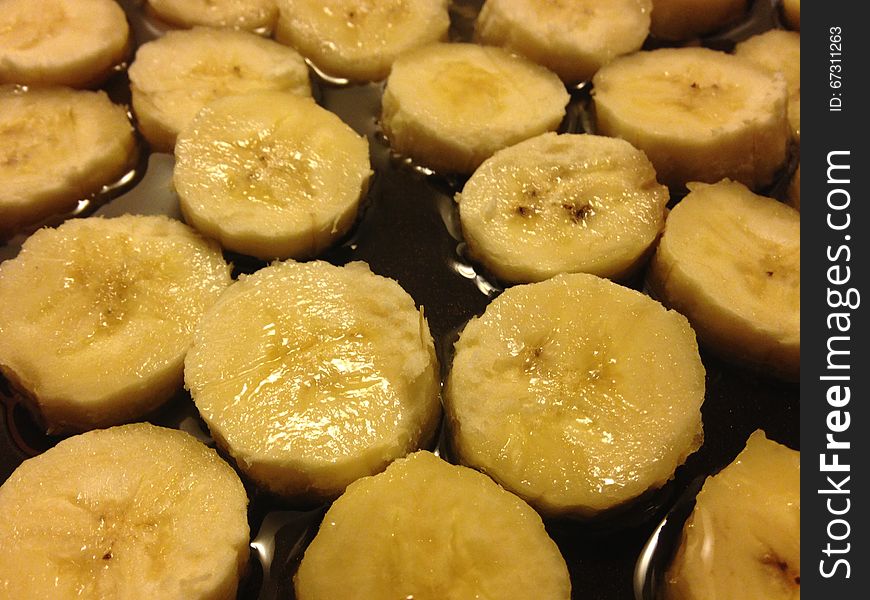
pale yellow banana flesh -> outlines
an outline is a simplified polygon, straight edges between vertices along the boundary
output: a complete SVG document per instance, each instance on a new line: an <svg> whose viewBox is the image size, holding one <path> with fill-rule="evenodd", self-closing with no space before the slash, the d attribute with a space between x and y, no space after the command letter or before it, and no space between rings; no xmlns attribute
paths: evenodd
<svg viewBox="0 0 870 600"><path fill-rule="evenodd" d="M181 387L184 357L191 342L193 329L203 312L231 282L229 268L216 245L210 244L179 222L163 217L126 216L113 219L92 218L71 220L56 229L42 229L26 240L18 257L0 264L0 370L33 401L50 432L85 430L138 419L161 404Z"/></svg>
<svg viewBox="0 0 870 600"><path fill-rule="evenodd" d="M445 392L451 442L461 462L484 471L505 487L522 497L543 514L555 516L593 517L631 502L646 492L663 486L686 457L700 446L702 435L700 407L704 397L704 374L693 332L685 318L642 294L588 274L560 275L544 282L509 288L490 304L483 316L470 321L460 336Z"/></svg>
<svg viewBox="0 0 870 600"><path fill-rule="evenodd" d="M548 537L540 517L523 501L505 491L480 472L446 463L428 452L418 452L392 463L384 473L355 482L329 509L315 539L307 549L294 581L298 600L316 600L332 598L364 598L368 600L390 600L398 598L497 598L501 600L569 600L572 591L567 567L554 542Z"/></svg>
<svg viewBox="0 0 870 600"><path fill-rule="evenodd" d="M749 5L749 0L653 0L653 8L651 18L651 33L660 38L668 40L688 40L714 32L735 22L745 15Z"/></svg>
<svg viewBox="0 0 870 600"><path fill-rule="evenodd" d="M202 26L228 28L271 33L278 15L276 0L147 0L147 7L159 18L175 26L187 28Z"/></svg>
<svg viewBox="0 0 870 600"><path fill-rule="evenodd" d="M690 184L691 192L669 214L662 237L648 273L648 285L662 302L686 315L704 344L726 357L790 379L798 378L800 358L800 214L792 208L775 200L755 195L738 182L724 181L714 185Z"/></svg>
<svg viewBox="0 0 870 600"><path fill-rule="evenodd" d="M4 0L0 9L0 84L9 83L44 86L59 85L81 88L99 85L111 74L113 68L125 60L129 49L129 28L124 12L114 0Z"/></svg>
<svg viewBox="0 0 870 600"><path fill-rule="evenodd" d="M771 30L764 33L756 35L742 42L738 43L735 49L735 55L752 63L773 74L781 73L786 82L788 97L788 118L792 131L792 137L800 143L800 33L781 30Z"/></svg>
<svg viewBox="0 0 870 600"><path fill-rule="evenodd" d="M277 40L295 48L328 76L359 81L380 81L388 76L392 64L399 55L414 48L445 40L450 23L447 0L278 0L279 16L276 33Z"/></svg>
<svg viewBox="0 0 870 600"><path fill-rule="evenodd" d="M234 600L237 586L248 560L247 495L236 473L214 452L188 434L145 424L137 424L90 432L66 439L50 450L21 464L0 489L0 587L7 598L95 599L99 600L163 598L169 600Z"/></svg>
<svg viewBox="0 0 870 600"><path fill-rule="evenodd" d="M496 151L542 133L555 130L563 118L569 97L560 79L548 70L499 48L456 43L432 45L406 53L395 62L383 97L382 125L393 149L436 171L470 173Z"/></svg>
<svg viewBox="0 0 870 600"><path fill-rule="evenodd" d="M552 70L568 83L589 80L599 68L617 56L639 50L649 33L652 0L583 0L579 1L553 0L486 0L475 25L475 36L484 44L502 46Z"/></svg>
<svg viewBox="0 0 870 600"><path fill-rule="evenodd" d="M623 278L640 264L664 225L665 208L669 197L667 188L657 183L654 169L643 153L622 140L597 136L546 133L497 152L477 169L457 197L463 234L472 255L501 280L513 283L539 281L563 272L584 272L611 278Z"/></svg>
<svg viewBox="0 0 870 600"><path fill-rule="evenodd" d="M187 127L199 110L215 99L226 96L266 90L287 91L303 96L311 95L308 70L301 56L293 50L249 32L199 28L181 31L170 31L160 39L141 45L129 70L133 106L140 130L155 151L172 152L179 132Z"/></svg>
<svg viewBox="0 0 870 600"><path fill-rule="evenodd" d="M719 473L707 479L697 498L694 510L684 528L680 547L667 574L667 600L723 600L735 598L763 598L767 600L800 600L800 453L770 440L759 430L752 434L745 448L732 463Z"/></svg>
<svg viewBox="0 0 870 600"><path fill-rule="evenodd" d="M772 75L739 58L709 49L688 47L641 52L617 59L601 69L595 76L593 93L598 133L625 139L645 152L655 167L659 181L673 188L683 188L688 181L716 182L728 176L756 189L771 183L787 158L789 127L786 115L787 92L785 83L779 75Z"/></svg>
<svg viewBox="0 0 870 600"><path fill-rule="evenodd" d="M348 231L355 219L359 202L366 191L370 173L368 142L332 113L318 106L313 100L285 92L259 92L221 98L207 105L181 134L177 144L174 183L186 221L206 235L218 240L224 248L261 258L307 258L319 253Z"/></svg>
<svg viewBox="0 0 870 600"><path fill-rule="evenodd" d="M79 200L87 199L104 185L113 183L131 168L136 150L133 128L123 107L114 105L104 92L75 91L65 88L34 89L26 91L10 86L0 86L0 239L37 224L47 217L73 209Z"/></svg>
<svg viewBox="0 0 870 600"><path fill-rule="evenodd" d="M362 262L339 268L322 262L298 263L290 261L270 266L234 284L201 321L185 369L185 380L197 407L217 440L256 483L297 503L333 498L355 479L381 471L392 460L431 442L440 415L437 362L427 324L411 299L394 281L373 275Z"/></svg>

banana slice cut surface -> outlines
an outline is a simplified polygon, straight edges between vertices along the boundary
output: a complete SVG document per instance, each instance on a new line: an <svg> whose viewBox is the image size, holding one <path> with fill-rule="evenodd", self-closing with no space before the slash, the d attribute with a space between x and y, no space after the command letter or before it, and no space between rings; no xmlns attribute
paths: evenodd
<svg viewBox="0 0 870 600"><path fill-rule="evenodd" d="M623 138L645 152L655 167L660 181L673 188L683 188L688 181L716 182L727 176L755 189L771 183L787 157L789 127L786 114L787 93L784 80L734 56L704 48L667 48L641 52L615 60L601 69L593 79L597 132L605 135Z"/></svg>
<svg viewBox="0 0 870 600"><path fill-rule="evenodd" d="M486 476L464 467L451 465L427 452L417 452L390 465L384 473L354 482L327 512L319 531L304 556L294 581L298 600L325 600L339 598L363 598L370 600L405 598L467 599L471 598L569 600L571 588L567 567L554 542L548 537L540 517L523 501L499 487Z"/></svg>
<svg viewBox="0 0 870 600"><path fill-rule="evenodd" d="M569 96L560 79L552 72L527 60L515 56L500 48L456 43L432 45L405 53L394 64L383 96L382 125L393 149L437 171L470 173L497 150L558 127L564 115Z"/></svg>
<svg viewBox="0 0 870 600"><path fill-rule="evenodd" d="M140 46L129 70L133 106L140 131L156 151L171 152L180 131L188 126L198 111L210 102L220 97L264 90L282 90L305 96L311 95L308 71L303 58L292 49L249 32L198 27L190 30L169 32L161 38Z"/></svg>
<svg viewBox="0 0 870 600"><path fill-rule="evenodd" d="M689 40L693 38L714 32L738 21L746 14L750 0L654 0L650 27L652 34L662 39L676 41Z"/></svg>
<svg viewBox="0 0 870 600"><path fill-rule="evenodd" d="M0 239L37 223L54 214L73 210L78 202L99 191L103 185L114 183L132 166L136 149L133 128L123 107L114 105L104 92L77 91L66 88L52 88L24 90L11 86L0 86Z"/></svg>
<svg viewBox="0 0 870 600"><path fill-rule="evenodd" d="M778 30L770 30L738 43L735 49L735 55L745 59L758 66L770 73L781 73L785 79L788 93L788 118L792 131L792 136L799 144L800 136L800 33Z"/></svg>
<svg viewBox="0 0 870 600"><path fill-rule="evenodd" d="M234 600L239 579L248 560L247 496L238 475L216 453L186 433L142 423L89 432L66 439L48 451L21 464L0 489L0 586L8 598L97 599L123 599Z"/></svg>
<svg viewBox="0 0 870 600"><path fill-rule="evenodd" d="M486 0L475 25L475 33L480 42L507 48L551 69L567 82L576 82L590 79L599 68L617 56L630 53L640 49L649 32L652 0L587 0L567 2L560 0Z"/></svg>
<svg viewBox="0 0 870 600"><path fill-rule="evenodd" d="M355 219L360 201L371 175L368 142L332 113L320 107L311 99L284 92L259 92L251 94L221 98L206 106L180 135L176 148L174 183L186 221L208 236L218 239L224 248L261 258L301 258L316 255L349 230Z"/></svg>
<svg viewBox="0 0 870 600"><path fill-rule="evenodd" d="M129 27L124 12L114 0L3 0L0 10L0 84L9 83L44 86L57 85L76 87L89 87L101 84L126 57L129 49Z"/></svg>
<svg viewBox="0 0 870 600"><path fill-rule="evenodd" d="M203 312L231 282L229 268L216 245L207 242L187 226L165 217L126 216L113 219L94 218L70 220L56 229L42 229L26 240L17 258L0 263L0 370L34 402L50 432L83 430L130 421L157 407L182 386L184 357L192 341L193 328Z"/></svg>
<svg viewBox="0 0 870 600"><path fill-rule="evenodd" d="M278 15L276 0L147 0L147 7L159 18L177 27L190 28L197 26L228 28L271 33Z"/></svg>
<svg viewBox="0 0 870 600"><path fill-rule="evenodd" d="M620 506L667 482L685 458L699 447L703 436L700 410L705 390L704 372L693 333L686 318L637 292L589 274L559 275L544 282L512 287L492 302L481 318L472 319L460 336L446 390L451 445L463 463L482 470L546 515L591 517Z"/></svg>
<svg viewBox="0 0 870 600"><path fill-rule="evenodd" d="M390 72L391 65L399 55L411 49L446 39L450 23L447 0L277 0L280 12L276 33L277 40L295 48L314 63L318 69L329 76L359 81L376 81L384 79Z"/></svg>
<svg viewBox="0 0 870 600"><path fill-rule="evenodd" d="M707 480L697 497L695 508L684 528L680 547L668 571L666 593L667 600L722 600L730 598L764 598L770 600L800 600L800 453L770 440L759 430L751 435L745 447L732 464Z"/></svg>
<svg viewBox="0 0 870 600"><path fill-rule="evenodd" d="M457 197L463 234L472 255L501 280L514 283L544 280L562 272L589 272L603 277L620 278L638 266L664 225L664 214L669 195L667 188L657 183L654 169L644 154L623 140L590 135L546 133L497 152L477 169Z"/></svg>
<svg viewBox="0 0 870 600"><path fill-rule="evenodd" d="M714 185L690 184L691 192L669 214L663 234L647 275L649 288L664 303L688 317L702 342L727 358L756 366L790 379L798 378L800 357L800 214L790 207L775 200L754 194L738 182L724 181Z"/></svg>
<svg viewBox="0 0 870 600"><path fill-rule="evenodd" d="M267 267L233 285L200 322L192 351L186 360L185 379L197 407L217 440L236 460L242 470L262 487L295 501L308 502L337 497L354 479L381 471L391 461L431 442L440 416L437 360L427 323L410 298L395 281L372 274L363 262L339 268L322 262L296 263L288 261Z"/></svg>

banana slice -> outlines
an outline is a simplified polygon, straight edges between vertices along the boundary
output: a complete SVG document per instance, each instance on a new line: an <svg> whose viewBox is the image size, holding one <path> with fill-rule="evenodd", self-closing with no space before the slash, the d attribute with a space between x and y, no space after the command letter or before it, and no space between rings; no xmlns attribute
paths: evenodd
<svg viewBox="0 0 870 600"><path fill-rule="evenodd" d="M637 292L589 274L559 275L547 281L510 288L492 302L481 317L470 320L460 337L445 391L451 443L462 463L483 470L507 489L519 495L544 515L589 518L623 506L666 483L680 464L699 447L703 436L700 408L705 394L705 375L693 333L686 318Z"/></svg>
<svg viewBox="0 0 870 600"><path fill-rule="evenodd" d="M395 62L383 96L382 125L393 149L412 158L437 171L471 173L487 158L500 149L558 127L564 115L569 96L558 77L546 69L499 48L456 43L433 45L408 52Z"/></svg>
<svg viewBox="0 0 870 600"><path fill-rule="evenodd" d="M410 298L395 281L372 274L363 262L341 268L323 262L297 263L290 261L269 266L234 284L200 322L185 368L185 381L200 412L218 443L257 484L299 504L335 498L351 481L383 470L391 461L431 442L440 417L438 365L427 323Z"/></svg>
<svg viewBox="0 0 870 600"><path fill-rule="evenodd" d="M126 216L113 219L91 218L70 220L56 229L42 229L26 240L17 258L0 263L0 371L33 401L51 433L100 427L137 419L166 400L181 387L184 357L192 340L192 331L201 314L231 282L229 268L217 247L205 241L184 225L165 217Z"/></svg>
<svg viewBox="0 0 870 600"><path fill-rule="evenodd" d="M202 26L237 29L269 33L273 30L278 14L276 0L147 0L147 8L160 19L176 27L188 28Z"/></svg>
<svg viewBox="0 0 870 600"><path fill-rule="evenodd" d="M284 92L258 92L251 94L221 98L206 106L180 135L177 144L174 183L185 220L203 233L218 240L224 248L261 258L305 258L315 256L350 229L371 175L368 143L335 115L317 105L313 100Z"/></svg>
<svg viewBox="0 0 870 600"><path fill-rule="evenodd" d="M787 93L781 76L770 74L734 56L704 48L679 48L641 52L617 59L600 70L593 79L593 93L598 133L625 139L645 152L655 167L659 181L673 188L682 188L689 181L715 182L727 177L738 180L755 189L770 184L787 158L789 130L786 114Z"/></svg>
<svg viewBox="0 0 870 600"><path fill-rule="evenodd" d="M129 70L133 106L140 130L155 151L172 152L178 133L189 125L198 111L211 101L220 97L262 90L288 91L303 96L311 96L311 91L307 67L301 56L293 50L249 32L198 28L168 32L163 38L141 45Z"/></svg>
<svg viewBox="0 0 870 600"><path fill-rule="evenodd" d="M647 275L651 291L667 305L687 316L702 342L726 357L738 362L752 364L789 379L796 379L799 373L800 351L800 217L797 211L775 200L755 195L739 183L726 180L714 185L690 184L691 192L669 214L663 234Z"/></svg>
<svg viewBox="0 0 870 600"><path fill-rule="evenodd" d="M572 2L529 0L486 0L475 25L475 35L482 43L504 47L552 70L568 83L589 80L598 69L618 56L639 50L649 33L652 0L584 0Z"/></svg>
<svg viewBox="0 0 870 600"><path fill-rule="evenodd" d="M792 137L799 143L800 135L800 33L781 30L770 30L738 43L735 49L735 55L749 61L770 73L781 73L786 81L788 97L788 118L792 131Z"/></svg>
<svg viewBox="0 0 870 600"><path fill-rule="evenodd" d="M136 150L133 128L123 107L112 104L104 92L75 91L65 88L34 89L27 91L11 86L0 86L0 240L55 214L72 210L78 202L99 191L102 186L114 182L131 168Z"/></svg>
<svg viewBox="0 0 870 600"><path fill-rule="evenodd" d="M410 49L446 39L450 23L447 0L277 0L280 12L276 33L276 39L295 48L314 63L320 71L330 76L360 81L375 81L384 79L389 73L392 64L399 55Z"/></svg>
<svg viewBox="0 0 870 600"><path fill-rule="evenodd" d="M468 181L457 198L463 235L471 254L500 279L509 283L539 281L563 272L588 272L604 277L619 278L626 276L639 266L663 227L669 194L667 188L657 183L654 169L644 154L623 140L598 136L546 133L498 152L482 164Z"/></svg>
<svg viewBox="0 0 870 600"><path fill-rule="evenodd" d="M651 18L651 33L657 37L672 41L687 40L713 32L735 22L745 15L749 4L749 0L653 0L653 8Z"/></svg>
<svg viewBox="0 0 870 600"><path fill-rule="evenodd" d="M794 30L800 31L800 0L783 0L781 9L782 9L784 19L789 27Z"/></svg>
<svg viewBox="0 0 870 600"><path fill-rule="evenodd" d="M694 511L684 528L680 547L667 575L666 598L670 600L704 600L731 598L753 598L771 600L800 600L800 453L770 440L759 430L751 435L745 448L733 462L719 473L707 479L697 498Z"/></svg>
<svg viewBox="0 0 870 600"><path fill-rule="evenodd" d="M485 476L467 468L448 464L428 452L419 452L391 464L384 473L355 482L330 508L316 537L307 549L294 581L298 600L321 600L343 598L382 600L414 598L467 598L567 600L572 596L568 569L555 543L548 537L540 517L523 501L502 489Z"/></svg>
<svg viewBox="0 0 870 600"><path fill-rule="evenodd" d="M799 211L800 211L800 166L799 164L789 184L788 191L787 190L789 204Z"/></svg>
<svg viewBox="0 0 870 600"><path fill-rule="evenodd" d="M129 27L123 10L112 0L3 0L0 10L0 84L9 83L44 86L57 85L76 87L94 87L100 85L127 56L129 51Z"/></svg>
<svg viewBox="0 0 870 600"><path fill-rule="evenodd" d="M230 600L236 598L236 590L248 557L247 497L239 477L216 453L186 433L143 423L84 433L67 439L48 451L21 464L0 489L0 588L6 598L48 598L57 599L99 598L203 600Z"/></svg>

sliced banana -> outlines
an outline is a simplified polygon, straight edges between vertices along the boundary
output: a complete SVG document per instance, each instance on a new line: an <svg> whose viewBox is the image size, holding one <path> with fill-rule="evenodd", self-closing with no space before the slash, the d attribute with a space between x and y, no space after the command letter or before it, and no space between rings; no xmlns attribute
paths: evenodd
<svg viewBox="0 0 870 600"><path fill-rule="evenodd" d="M30 85L58 85L76 87L90 87L99 85L111 74L114 68L125 60L129 51L129 27L123 10L112 0L3 0L0 9L0 84L11 83Z"/></svg>
<svg viewBox="0 0 870 600"><path fill-rule="evenodd" d="M703 48L678 48L640 52L617 59L601 69L593 79L593 93L598 133L625 139L645 152L655 167L659 181L673 188L683 188L688 181L716 182L726 177L738 180L755 189L770 184L787 158L789 128L786 113L787 96L785 83L780 75L772 75L745 61L725 53Z"/></svg>
<svg viewBox="0 0 870 600"><path fill-rule="evenodd" d="M259 485L297 503L334 499L355 479L382 471L392 461L431 442L440 416L438 366L427 323L411 298L395 281L372 274L363 262L341 268L323 262L297 263L290 261L269 266L234 284L200 322L185 368L185 381L200 412L220 446L236 459L238 466Z"/></svg>
<svg viewBox="0 0 870 600"><path fill-rule="evenodd" d="M564 115L569 96L559 78L548 70L499 48L456 43L432 45L405 53L395 62L383 96L382 125L393 149L412 158L437 171L471 173L487 158L500 149L558 127Z"/></svg>
<svg viewBox="0 0 870 600"><path fill-rule="evenodd" d="M733 462L719 473L707 479L697 498L694 510L683 530L681 544L667 574L666 596L667 600L704 600L734 598L753 598L771 600L800 600L800 453L770 440L759 430L751 435L745 448Z"/></svg>
<svg viewBox="0 0 870 600"><path fill-rule="evenodd" d="M330 76L359 81L376 81L384 79L390 72L391 65L399 55L410 49L446 39L450 23L447 0L277 0L280 12L276 33L276 39L295 48L315 64L320 71Z"/></svg>
<svg viewBox="0 0 870 600"><path fill-rule="evenodd" d="M315 256L350 229L371 174L368 142L332 113L320 107L311 99L284 92L257 92L245 95L225 97L208 104L181 134L177 142L174 181L185 220L201 232L220 241L224 248L260 258L305 258Z"/></svg>
<svg viewBox="0 0 870 600"><path fill-rule="evenodd" d="M229 268L216 245L208 243L183 224L165 217L126 216L113 219L93 218L70 220L56 229L42 229L26 240L17 258L0 263L0 371L33 401L50 433L90 429L135 420L160 405L181 387L184 357L192 341L192 330L204 311L230 283Z"/></svg>
<svg viewBox="0 0 870 600"><path fill-rule="evenodd" d="M512 283L539 281L563 272L584 272L617 279L626 276L639 266L663 227L669 194L667 188L657 183L654 169L643 153L622 140L591 135L546 133L497 152L477 169L457 197L463 236L472 255L501 280Z"/></svg>
<svg viewBox="0 0 870 600"><path fill-rule="evenodd" d="M653 8L651 18L651 33L657 37L667 40L686 40L712 33L737 21L746 14L750 0L653 0Z"/></svg>
<svg viewBox="0 0 870 600"><path fill-rule="evenodd" d="M703 436L700 408L705 394L705 375L692 329L684 317L637 292L589 274L559 275L547 281L510 288L492 302L480 318L471 319L460 336L445 392L451 445L462 463L483 470L507 489L519 495L544 515L589 518L620 507L665 484L687 457L699 447Z"/></svg>
<svg viewBox="0 0 870 600"><path fill-rule="evenodd" d="M102 186L116 181L132 166L136 149L133 129L124 108L113 104L104 92L76 91L66 88L53 88L24 90L11 86L0 86L0 240L37 223L54 214L73 210L78 202L99 191Z"/></svg>
<svg viewBox="0 0 870 600"><path fill-rule="evenodd" d="M128 599L233 600L248 557L247 495L237 474L210 449L186 433L143 423L90 432L66 439L48 451L22 463L0 489L0 588L5 598L98 599L121 598Z"/></svg>
<svg viewBox="0 0 870 600"><path fill-rule="evenodd" d="M169 152L173 150L178 133L189 125L198 111L211 101L220 97L262 90L288 91L303 96L311 96L311 91L307 66L301 56L293 50L249 32L200 28L181 31L169 31L163 38L141 45L129 70L133 106L140 130L156 151Z"/></svg>
<svg viewBox="0 0 870 600"><path fill-rule="evenodd" d="M788 203L800 212L800 166L798 163L798 166L790 181L787 194Z"/></svg>
<svg viewBox="0 0 870 600"><path fill-rule="evenodd" d="M390 465L384 473L355 482L329 509L317 535L307 549L294 581L298 600L322 600L342 598L364 598L368 600L489 598L503 600L568 600L571 596L570 575L555 543L548 537L540 517L523 501L504 490L480 473L444 462L428 452L417 452Z"/></svg>
<svg viewBox="0 0 870 600"><path fill-rule="evenodd" d="M269 33L273 30L278 14L276 0L147 0L147 8L160 19L177 27L188 28L202 26L237 29Z"/></svg>
<svg viewBox="0 0 870 600"><path fill-rule="evenodd" d="M589 80L599 68L618 56L639 50L649 33L652 0L585 0L570 2L559 0L486 0L475 25L475 36L483 43L507 48L549 68L568 83Z"/></svg>
<svg viewBox="0 0 870 600"><path fill-rule="evenodd" d="M764 33L756 35L737 44L735 51L736 56L745 59L771 73L781 73L785 79L788 93L788 118L793 137L798 143L800 139L800 33L781 30L770 30Z"/></svg>
<svg viewBox="0 0 870 600"><path fill-rule="evenodd" d="M800 31L800 0L782 0L782 7L783 16L790 29Z"/></svg>
<svg viewBox="0 0 870 600"><path fill-rule="evenodd" d="M741 184L727 180L714 185L690 184L691 192L669 214L663 234L647 275L649 287L663 303L686 315L703 343L731 360L751 364L788 379L796 379L799 373L800 351L800 215L794 209L775 200L755 195Z"/></svg>

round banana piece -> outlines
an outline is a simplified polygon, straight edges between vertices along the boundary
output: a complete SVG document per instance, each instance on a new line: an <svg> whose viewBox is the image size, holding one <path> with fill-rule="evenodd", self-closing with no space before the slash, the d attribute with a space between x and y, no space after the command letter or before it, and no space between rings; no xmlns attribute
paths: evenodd
<svg viewBox="0 0 870 600"><path fill-rule="evenodd" d="M800 0L783 0L781 9L786 23L792 30L800 31Z"/></svg>
<svg viewBox="0 0 870 600"><path fill-rule="evenodd" d="M477 169L457 197L463 235L472 256L502 281L513 283L540 281L562 272L584 272L617 279L627 276L641 264L664 225L668 190L656 181L655 171L644 153L622 140L591 135L546 133L497 152Z"/></svg>
<svg viewBox="0 0 870 600"><path fill-rule="evenodd" d="M63 440L57 446L21 464L0 489L0 586L6 598L99 599L233 600L248 558L247 495L237 474L212 450L186 433L142 423L89 432Z"/></svg>
<svg viewBox="0 0 870 600"><path fill-rule="evenodd" d="M294 581L298 600L323 600L341 598L364 598L368 600L387 600L411 598L463 599L467 598L567 600L572 596L568 569L555 543L548 537L540 517L528 505L481 474L467 468L449 464L430 453L421 451L392 463L384 473L357 481L329 508L318 533L306 551Z"/></svg>
<svg viewBox="0 0 870 600"><path fill-rule="evenodd" d="M665 40L678 41L687 40L712 33L733 23L746 15L750 0L652 0L653 8L651 18L651 34Z"/></svg>
<svg viewBox="0 0 870 600"><path fill-rule="evenodd" d="M787 199L789 204L799 211L800 211L800 163L798 166L790 181L787 193Z"/></svg>
<svg viewBox="0 0 870 600"><path fill-rule="evenodd" d="M357 81L378 81L387 77L393 63L399 55L411 49L446 39L449 26L448 0L277 0L280 12L276 33L277 40L293 47L314 63L321 72L329 76Z"/></svg>
<svg viewBox="0 0 870 600"><path fill-rule="evenodd" d="M438 365L427 323L409 295L394 281L371 273L363 262L337 267L323 262L297 263L290 261L274 264L240 280L229 289L199 323L193 347L186 360L185 380L197 407L219 445L232 455L241 469L260 486L294 502L304 504L336 498L353 480L382 471L391 461L432 442L440 415Z"/></svg>
<svg viewBox="0 0 870 600"><path fill-rule="evenodd" d="M786 115L787 91L781 75L772 75L753 65L732 55L704 48L678 48L640 52L615 60L601 69L593 79L597 133L623 138L645 152L656 169L659 181L673 188L683 188L688 181L716 182L726 177L738 180L753 188L769 185L786 160L789 138L789 127Z"/></svg>
<svg viewBox="0 0 870 600"><path fill-rule="evenodd" d="M559 275L543 282L509 288L489 305L482 317L472 319L461 333L445 390L451 446L462 463L483 471L547 516L587 518L610 514L669 481L677 467L700 446L703 435L700 408L705 394L705 375L692 329L685 318L640 293L590 274Z"/></svg>
<svg viewBox="0 0 870 600"><path fill-rule="evenodd" d="M206 106L180 135L176 147L175 186L185 220L201 232L218 240L224 248L260 258L307 258L318 254L350 229L371 175L368 142L332 113L320 107L311 99L284 92L257 92L245 95L220 98Z"/></svg>
<svg viewBox="0 0 870 600"><path fill-rule="evenodd" d="M25 241L17 258L0 263L0 371L35 404L50 433L85 430L131 421L158 407L182 386L184 357L191 343L193 329L203 312L231 282L229 268L218 248L181 223L162 216L125 216L113 219L93 218L69 220L56 229L41 229Z"/></svg>
<svg viewBox="0 0 870 600"><path fill-rule="evenodd" d="M559 78L547 69L499 48L456 43L432 45L405 53L394 64L383 96L381 124L393 149L437 171L471 173L487 158L500 149L558 127L564 115L569 96Z"/></svg>
<svg viewBox="0 0 870 600"><path fill-rule="evenodd" d="M578 82L590 79L599 68L616 57L639 50L649 33L652 0L582 0L578 2L527 0L486 0L475 25L475 36L482 43L504 47L550 69L566 82Z"/></svg>
<svg viewBox="0 0 870 600"><path fill-rule="evenodd" d="M114 68L126 59L130 48L130 31L124 12L114 0L2 0L0 7L0 84L9 83L41 86L56 85L80 88L98 86L112 73Z"/></svg>
<svg viewBox="0 0 870 600"><path fill-rule="evenodd" d="M798 379L800 362L800 215L794 209L773 199L756 195L739 183L726 180L713 185L690 184L691 192L669 214L663 234L647 275L647 282L653 294L666 305L686 315L703 343L727 358L743 363L748 363L788 379Z"/></svg>
<svg viewBox="0 0 870 600"><path fill-rule="evenodd" d="M288 91L301 96L311 96L308 70L302 57L292 49L249 32L213 29L199 27L190 30L170 31L160 39L141 45L129 70L133 106L139 129L155 151L172 152L177 136L206 104L220 97L264 90Z"/></svg>
<svg viewBox="0 0 870 600"><path fill-rule="evenodd" d="M716 598L763 598L769 600L800 600L800 452L769 440L760 429L751 435L745 448L729 466L706 480L697 498L694 510L683 530L681 544L666 576L665 597L669 600L708 600Z"/></svg>
<svg viewBox="0 0 870 600"><path fill-rule="evenodd" d="M99 191L102 186L115 182L132 167L136 152L134 131L124 108L113 104L104 92L77 91L66 88L34 88L28 91L12 86L0 86L0 240L54 215L74 209L78 202Z"/></svg>
<svg viewBox="0 0 870 600"><path fill-rule="evenodd" d="M792 130L792 137L800 143L800 33L781 30L770 30L738 43L735 49L735 55L752 63L773 74L781 73L786 82L788 97L788 120Z"/></svg>
<svg viewBox="0 0 870 600"><path fill-rule="evenodd" d="M148 10L162 20L176 27L189 28L200 26L237 29L269 33L273 30L278 14L276 0L147 0Z"/></svg>

